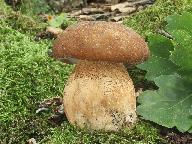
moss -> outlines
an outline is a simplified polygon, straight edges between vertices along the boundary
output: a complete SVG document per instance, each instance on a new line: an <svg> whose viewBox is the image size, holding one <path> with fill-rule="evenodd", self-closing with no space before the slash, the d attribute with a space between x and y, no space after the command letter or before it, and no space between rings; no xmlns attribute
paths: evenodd
<svg viewBox="0 0 192 144"><path fill-rule="evenodd" d="M33 34L33 35L47 26L47 24L42 22L38 19L38 17L33 15L32 17L27 15L23 15L20 11L13 11L10 6L7 6L4 1L0 1L0 15L1 19L0 20L0 24L3 25L3 24L8 26L22 33L29 34L29 35Z"/></svg>
<svg viewBox="0 0 192 144"><path fill-rule="evenodd" d="M157 129L156 129L150 125L144 122L139 122L132 130L126 129L121 130L121 132L116 133L112 132L108 132L108 133L100 131L95 131L81 130L75 127L70 125L66 122L62 125L62 127L57 128L52 131L53 133L51 136L47 137L47 141L44 143L53 144L51 143L58 144L64 143L79 144L81 143L86 144L90 144L95 143L100 144L104 143L107 144L114 143L121 144L119 143L125 144L123 143L137 144L141 143L154 144L161 143L161 144L165 143L165 141L159 137Z"/></svg>
<svg viewBox="0 0 192 144"><path fill-rule="evenodd" d="M18 10L20 10L22 13L30 16L40 14L49 13L53 13L53 12L52 8L48 5L48 1L46 0L31 0L33 1L29 0L22 0L22 2Z"/></svg>
<svg viewBox="0 0 192 144"><path fill-rule="evenodd" d="M0 26L0 62L1 60L0 67L0 125L1 131L5 131L0 134L0 139L8 138L6 140L17 142L17 143L27 139L31 135L37 135L38 138L42 137L41 133L45 133L49 129L44 129L45 125L48 126L48 124L42 121L46 121L46 116L37 116L35 113L37 103L41 101L46 98L57 96L61 96L64 84L67 78L73 67L74 66L64 65L59 62L57 62L47 56L47 51L51 43L47 41L35 42L32 37L23 34L11 28L5 24ZM42 132L38 130L42 128Z"/></svg>
<svg viewBox="0 0 192 144"><path fill-rule="evenodd" d="M35 42L32 37L27 34L23 34L17 31L5 23L0 26L0 47L1 45L0 54L0 93L1 91L0 100L0 141L6 143L25 143L30 138L34 138L42 143L109 143L113 142L120 143L131 143L148 142L155 143L161 140L156 129L145 123L138 124L135 129L131 131L124 129L122 132L118 133L90 132L86 130L81 130L75 127L71 126L68 122L64 122L62 126L57 128L52 127L48 122L48 118L51 114L51 112L44 114L37 115L35 112L37 108L37 103L44 99L62 95L62 91L69 74L73 68L73 66L65 65L59 62L57 62L47 56L47 51L51 45L51 43L47 41Z"/></svg>
<svg viewBox="0 0 192 144"><path fill-rule="evenodd" d="M55 15L53 20L48 22L47 23L42 21L38 14L42 14L41 9L44 9L46 6L47 1L42 1L36 0L32 1L28 0L23 0L20 6L17 11L12 10L11 7L6 5L5 2L1 1L0 2L0 17L1 17L4 19L0 19L0 24L4 22L7 25L16 30L22 33L30 35L34 35L41 31L45 30L48 25L54 27L58 22L56 21L62 21L62 23L58 26L60 27L63 29L64 29L70 25L76 23L76 19L72 18L68 18L67 14L61 13L63 14L57 15ZM46 13L46 12L47 11L43 12Z"/></svg>
<svg viewBox="0 0 192 144"><path fill-rule="evenodd" d="M15 12L2 1L0 1L0 51L0 133L0 142L9 143L25 143L27 139L34 137L38 142L45 143L107 143L165 143L158 134L158 130L149 124L144 122L139 122L133 130L124 129L118 133L110 133L81 130L71 125L67 122L63 122L63 126L54 128L49 124L47 119L51 115L51 111L45 114L36 115L35 112L37 108L37 103L43 100L43 99L62 95L63 87L73 66L65 65L59 62L57 62L47 56L47 51L52 43L48 41L34 42L34 34L46 26L44 23L39 23L38 19L28 13L24 15L20 12ZM157 2L152 6L143 11L136 14L124 22L126 25L132 27L144 35L154 31L164 26L164 19L168 14L179 13L184 10L188 11L192 11L192 0L182 0L178 1L172 0L157 0ZM24 12L24 7L22 11Z"/></svg>
<svg viewBox="0 0 192 144"><path fill-rule="evenodd" d="M120 143L131 143L148 142L155 143L161 141L161 139L158 135L158 131L156 129L145 123L141 123L136 126L133 131L124 129L122 132L118 133L90 132L86 130L81 130L75 127L71 126L68 122L64 122L62 126L54 129L48 122L48 118L51 114L51 112L44 114L37 115L35 112L37 108L37 103L44 99L62 95L62 91L69 74L73 68L73 66L65 65L59 62L57 62L47 56L47 51L51 44L47 41L36 42L28 35L20 33L4 23L4 24L0 26L0 47L1 45L0 54L0 93L1 91L0 100L0 136L1 142L8 143L25 143L30 138L34 138L42 143L109 143L113 142Z"/></svg>
<svg viewBox="0 0 192 144"><path fill-rule="evenodd" d="M131 27L140 33L144 36L148 35L151 32L155 32L165 26L165 18L169 15L171 15L175 13L180 13L184 11L187 11L192 12L192 1L190 0L156 0L155 4L148 8L143 11L137 13L133 15L124 21L124 24L130 27Z"/></svg>

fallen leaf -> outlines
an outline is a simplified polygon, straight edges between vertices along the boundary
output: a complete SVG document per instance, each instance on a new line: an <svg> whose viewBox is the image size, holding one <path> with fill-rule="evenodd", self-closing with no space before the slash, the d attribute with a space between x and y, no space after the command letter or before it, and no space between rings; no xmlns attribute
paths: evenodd
<svg viewBox="0 0 192 144"><path fill-rule="evenodd" d="M122 20L123 18L123 16L114 16L116 17L112 17L111 20L112 21L117 22Z"/></svg>
<svg viewBox="0 0 192 144"><path fill-rule="evenodd" d="M46 31L52 34L56 37L61 33L64 31L60 28L51 27L47 27Z"/></svg>
<svg viewBox="0 0 192 144"><path fill-rule="evenodd" d="M93 17L89 15L80 15L79 18L80 20L87 21L94 21L97 20Z"/></svg>
<svg viewBox="0 0 192 144"><path fill-rule="evenodd" d="M133 7L135 5L129 2L125 2L123 3L116 4L111 6L111 11L119 10L126 7Z"/></svg>
<svg viewBox="0 0 192 144"><path fill-rule="evenodd" d="M83 8L82 10L84 15L85 14L91 14L100 13L104 13L103 9L99 8Z"/></svg>

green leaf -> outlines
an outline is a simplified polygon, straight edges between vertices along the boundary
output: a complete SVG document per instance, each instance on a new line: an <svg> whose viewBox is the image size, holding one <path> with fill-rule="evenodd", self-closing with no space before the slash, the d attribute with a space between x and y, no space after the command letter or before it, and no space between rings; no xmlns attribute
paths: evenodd
<svg viewBox="0 0 192 144"><path fill-rule="evenodd" d="M138 113L146 120L150 120L159 124L170 128L177 127L180 131L184 132L188 131L188 132L192 133L192 14L184 13L183 15L179 15L169 16L167 19L168 24L165 29L172 35L173 39L172 41L163 37L157 35L149 38L149 44L151 52L151 56L149 60L143 64L139 65L139 67L147 71L146 76L148 80L154 80L156 84L159 88L157 91L146 91L142 93L138 100L140 104L137 108Z"/></svg>
<svg viewBox="0 0 192 144"><path fill-rule="evenodd" d="M187 132L192 133L192 128Z"/></svg>
<svg viewBox="0 0 192 144"><path fill-rule="evenodd" d="M66 14L62 13L61 14L48 22L49 25L53 27L57 27L56 28L61 26L64 22L67 17Z"/></svg>
<svg viewBox="0 0 192 144"><path fill-rule="evenodd" d="M192 70L192 14L186 12L181 15L177 15L169 16L167 19L168 25L166 26L166 30L173 36L175 44L175 48L171 55L170 59L176 64L184 69L188 70Z"/></svg>
<svg viewBox="0 0 192 144"><path fill-rule="evenodd" d="M163 75L156 78L155 77L155 81L156 85L160 88L156 91L146 91L141 94L138 99L138 101L141 105L138 106L137 109L138 114L142 116L143 119L149 120L159 124L166 127L171 128L176 126L181 132L185 132L191 129L192 125L192 91L191 87L192 83L190 83L177 75Z"/></svg>
<svg viewBox="0 0 192 144"><path fill-rule="evenodd" d="M152 80L156 77L160 76L161 75L167 75L172 74L179 68L170 60L169 59L170 53L173 49L174 48L172 43L171 40L168 39L163 36L159 35L150 35L149 38L149 46L151 54L151 55L148 61L137 66L139 67L139 68L147 71L146 78L150 80Z"/></svg>
<svg viewBox="0 0 192 144"><path fill-rule="evenodd" d="M180 69L179 69L177 73L183 77L181 78L187 79L187 80L192 82L192 70Z"/></svg>
<svg viewBox="0 0 192 144"><path fill-rule="evenodd" d="M176 30L172 32L174 36L175 40L175 49L172 53L170 58L174 63L187 70L192 70L192 33L190 36L189 32L186 31Z"/></svg>
<svg viewBox="0 0 192 144"><path fill-rule="evenodd" d="M189 32L192 36L192 14L187 12L185 12L181 15L176 14L168 17L167 18L166 20L168 24L167 23L166 29L169 33L173 35L172 32L172 31L177 30L183 30Z"/></svg>
<svg viewBox="0 0 192 144"><path fill-rule="evenodd" d="M174 47L170 39L167 38L163 36L156 34L151 34L151 36L150 34L148 38L149 42L149 46L151 54L156 56L158 57L165 58L169 58L170 54L170 51L174 50Z"/></svg>

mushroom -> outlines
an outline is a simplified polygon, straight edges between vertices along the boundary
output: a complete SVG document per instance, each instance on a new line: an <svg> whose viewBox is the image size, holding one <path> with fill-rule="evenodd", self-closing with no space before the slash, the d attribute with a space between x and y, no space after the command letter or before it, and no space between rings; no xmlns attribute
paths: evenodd
<svg viewBox="0 0 192 144"><path fill-rule="evenodd" d="M63 33L59 35L54 44L52 53L54 57L58 59L71 58L75 58L79 60L73 72L70 76L68 81L64 89L64 110L69 122L83 128L88 128L96 130L117 131L125 126L130 127L137 121L136 108L136 96L133 83L123 63L127 63L129 65L135 65L142 62L148 58L149 52L146 41L142 37L131 29L123 26L120 24L109 22L82 22L78 24L68 27Z"/></svg>

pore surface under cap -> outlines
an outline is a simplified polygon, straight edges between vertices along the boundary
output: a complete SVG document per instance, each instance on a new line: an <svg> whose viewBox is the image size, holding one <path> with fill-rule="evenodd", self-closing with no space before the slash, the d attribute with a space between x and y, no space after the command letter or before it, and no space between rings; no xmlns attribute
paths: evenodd
<svg viewBox="0 0 192 144"><path fill-rule="evenodd" d="M53 56L56 58L71 57L81 59L83 60L98 61L125 62L128 64L132 65L143 62L149 55L149 51L146 43L144 39L138 34L131 29L124 26L120 24L109 22L82 22L75 25L71 26L66 29L63 33L59 35L54 44L53 51Z"/></svg>

